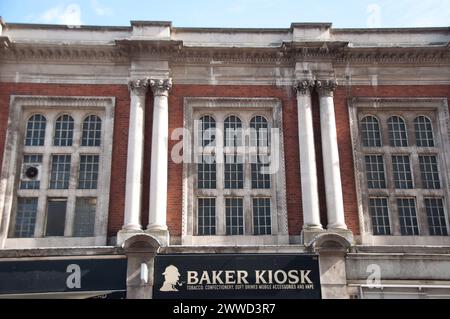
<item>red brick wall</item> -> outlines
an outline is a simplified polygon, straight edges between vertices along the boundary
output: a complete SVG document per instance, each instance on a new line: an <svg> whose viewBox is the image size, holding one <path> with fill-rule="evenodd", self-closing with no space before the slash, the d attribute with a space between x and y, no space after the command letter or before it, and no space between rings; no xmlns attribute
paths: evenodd
<svg viewBox="0 0 450 319"><path fill-rule="evenodd" d="M289 87L259 86L216 86L174 85L169 97L169 138L175 128L183 127L183 97L272 97L282 99L283 110L287 198L289 229L290 235L299 235L303 225L302 212L296 100L295 92ZM8 108L11 95L115 96L116 100L112 169L115 174L111 182L110 209L109 213L108 236L115 236L122 226L124 209L129 113L130 100L127 87L123 85L65 85L0 83L0 150L4 149L8 115ZM355 234L359 234L359 227L353 166L347 99L353 96L408 97L450 97L450 86L379 86L377 87L341 87L337 89L335 96L336 119L341 169L342 184L344 192L344 206L347 225ZM171 235L181 236L182 186L182 164L176 164L169 160L168 184L168 224ZM149 92L147 99L147 107L144 159L144 180L142 202L142 223L145 227L148 222L148 212L151 145L152 113L152 96ZM326 209L320 138L320 120L317 95L313 94L313 113L319 186L320 206L323 226L326 226ZM169 152L178 141L169 141ZM0 152L0 162L4 153Z"/></svg>

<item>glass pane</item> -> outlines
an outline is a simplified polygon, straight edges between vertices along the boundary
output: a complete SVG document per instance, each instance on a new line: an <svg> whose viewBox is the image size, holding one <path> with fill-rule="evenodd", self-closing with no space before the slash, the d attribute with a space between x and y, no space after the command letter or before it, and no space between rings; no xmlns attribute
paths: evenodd
<svg viewBox="0 0 450 319"><path fill-rule="evenodd" d="M102 124L101 120L98 116L92 115L86 118L83 123L82 143L81 144L82 146L97 147L101 145L101 128Z"/></svg>
<svg viewBox="0 0 450 319"><path fill-rule="evenodd" d="M74 237L90 237L94 236L95 219L97 200L96 198L77 198L76 203L75 213L74 228Z"/></svg>
<svg viewBox="0 0 450 319"><path fill-rule="evenodd" d="M67 200L48 200L47 211L46 234L47 237L54 236L64 236L65 220L66 216L66 212Z"/></svg>
<svg viewBox="0 0 450 319"><path fill-rule="evenodd" d="M38 200L38 198L18 198L14 235L15 238L30 238L34 237L36 219Z"/></svg>
<svg viewBox="0 0 450 319"><path fill-rule="evenodd" d="M402 236L419 236L419 231L418 224L416 212L415 199L413 198L398 198L397 201L399 220L400 218L400 228Z"/></svg>
<svg viewBox="0 0 450 319"><path fill-rule="evenodd" d="M397 116L393 116L388 119L389 136L390 140L390 146L395 147L408 147L407 132L405 122L404 123L403 119Z"/></svg>
<svg viewBox="0 0 450 319"><path fill-rule="evenodd" d="M236 155L225 155L225 163L224 167L225 175L225 189L244 189L244 172L243 157Z"/></svg>
<svg viewBox="0 0 450 319"><path fill-rule="evenodd" d="M25 136L25 146L44 146L45 138L46 122L46 118L40 114L36 114L31 117L28 121L27 126L27 130Z"/></svg>
<svg viewBox="0 0 450 319"><path fill-rule="evenodd" d="M393 155L392 158L393 171L395 186L398 189L413 189L413 182L411 169L410 164L410 159L408 155Z"/></svg>
<svg viewBox="0 0 450 319"><path fill-rule="evenodd" d="M250 124L250 146L257 147L269 147L270 138L268 122L264 117L260 116L256 116L251 119Z"/></svg>
<svg viewBox="0 0 450 319"><path fill-rule="evenodd" d="M361 120L361 134L362 138L363 146L368 147L381 147L382 145L378 119L372 116L367 116Z"/></svg>
<svg viewBox="0 0 450 319"><path fill-rule="evenodd" d="M271 176L269 168L270 165L269 160L270 157L266 155L250 155L251 165L252 187L254 189L271 189Z"/></svg>
<svg viewBox="0 0 450 319"><path fill-rule="evenodd" d="M78 184L78 189L97 189L98 180L99 162L99 155L80 155L80 164Z"/></svg>
<svg viewBox="0 0 450 319"><path fill-rule="evenodd" d="M433 155L425 155L423 156L419 156L420 170L421 170L422 186L425 189L441 189L437 158L437 157Z"/></svg>
<svg viewBox="0 0 450 319"><path fill-rule="evenodd" d="M434 147L434 140L432 124L430 120L427 117L423 116L418 116L414 121L416 141L416 145L419 147Z"/></svg>
<svg viewBox="0 0 450 319"><path fill-rule="evenodd" d="M244 226L243 203L243 198L226 198L226 235L244 235Z"/></svg>
<svg viewBox="0 0 450 319"><path fill-rule="evenodd" d="M69 185L70 173L71 159L71 155L52 155L52 167L50 181L50 189L68 189Z"/></svg>
<svg viewBox="0 0 450 319"><path fill-rule="evenodd" d="M55 125L54 145L56 146L60 146L64 147L68 146L72 146L73 140L73 136L74 122L73 118L69 115L62 115L56 120Z"/></svg>
<svg viewBox="0 0 450 319"><path fill-rule="evenodd" d="M237 117L235 116L231 116L227 118L226 117L224 124L225 133L224 136L224 145L227 147L234 147L243 146L243 133L241 120Z"/></svg>
<svg viewBox="0 0 450 319"><path fill-rule="evenodd" d="M369 198L369 211L371 216L373 233L375 235L391 235L389 216L388 203L388 198Z"/></svg>
<svg viewBox="0 0 450 319"><path fill-rule="evenodd" d="M203 235L216 235L216 205L215 198L198 198L198 235L202 236Z"/></svg>
<svg viewBox="0 0 450 319"><path fill-rule="evenodd" d="M425 198L425 205L427 213L427 217L430 235L433 236L448 236L448 232L445 215L444 207L442 198Z"/></svg>
<svg viewBox="0 0 450 319"><path fill-rule="evenodd" d="M384 159L382 155L369 155L365 157L366 169L367 180L369 189L381 189L386 188L386 182L384 168Z"/></svg>
<svg viewBox="0 0 450 319"><path fill-rule="evenodd" d="M271 211L270 198L253 198L253 211L254 235L271 235Z"/></svg>
<svg viewBox="0 0 450 319"><path fill-rule="evenodd" d="M216 189L216 164L214 156L205 155L200 158L201 162L197 166L197 173L198 177L197 186L198 189Z"/></svg>

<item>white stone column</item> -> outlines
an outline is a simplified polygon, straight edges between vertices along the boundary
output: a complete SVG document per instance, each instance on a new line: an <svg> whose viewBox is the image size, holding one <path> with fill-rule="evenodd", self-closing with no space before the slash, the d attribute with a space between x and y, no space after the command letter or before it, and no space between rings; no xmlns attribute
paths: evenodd
<svg viewBox="0 0 450 319"><path fill-rule="evenodd" d="M127 165L126 187L125 208L124 224L122 230L125 231L141 231L140 215L141 209L141 196L142 186L144 143L144 124L145 102L149 84L147 79L142 80L133 80L129 82L129 86L131 97L129 128L128 142Z"/></svg>
<svg viewBox="0 0 450 319"><path fill-rule="evenodd" d="M333 95L338 82L331 80L320 81L320 80L316 82L316 88L319 94L320 102L320 118L321 126L322 148L323 161L325 185L328 223L327 229L331 230L348 230L345 222L343 202L340 168L336 127Z"/></svg>
<svg viewBox="0 0 450 319"><path fill-rule="evenodd" d="M317 175L313 126L311 92L314 86L314 80L303 80L296 83L295 88L297 92L298 127L300 158L301 183L302 193L302 201L304 229L322 229L320 218Z"/></svg>
<svg viewBox="0 0 450 319"><path fill-rule="evenodd" d="M147 232L152 233L157 236L163 236L167 241L167 226L166 222L167 206L167 190L168 168L168 95L172 85L171 79L166 80L150 80L150 87L152 88L154 96L153 115L152 145L151 162L150 192L149 213L149 224L147 228ZM164 244L164 238L160 238Z"/></svg>

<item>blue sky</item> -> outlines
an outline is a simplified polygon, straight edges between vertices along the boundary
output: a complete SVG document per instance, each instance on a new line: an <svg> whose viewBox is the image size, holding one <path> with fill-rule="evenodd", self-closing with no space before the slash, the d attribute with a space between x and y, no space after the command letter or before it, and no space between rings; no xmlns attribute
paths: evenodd
<svg viewBox="0 0 450 319"><path fill-rule="evenodd" d="M175 27L217 27L288 28L291 22L332 22L335 28L366 27L417 27L450 26L450 0L282 0L148 0L144 1L126 0L0 0L0 14L6 22L63 24L76 25L117 25L128 26L130 20L155 20L172 21Z"/></svg>

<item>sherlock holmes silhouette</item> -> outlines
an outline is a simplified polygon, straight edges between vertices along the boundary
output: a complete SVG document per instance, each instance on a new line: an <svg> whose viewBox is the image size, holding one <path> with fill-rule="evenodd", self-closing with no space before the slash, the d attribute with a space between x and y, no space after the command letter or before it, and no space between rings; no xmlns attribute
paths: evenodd
<svg viewBox="0 0 450 319"><path fill-rule="evenodd" d="M175 285L180 285L182 284L178 282L180 275L178 268L172 265L166 267L165 272L162 274L165 276L165 280L161 288L160 287L160 291L165 292L178 291L178 290Z"/></svg>

